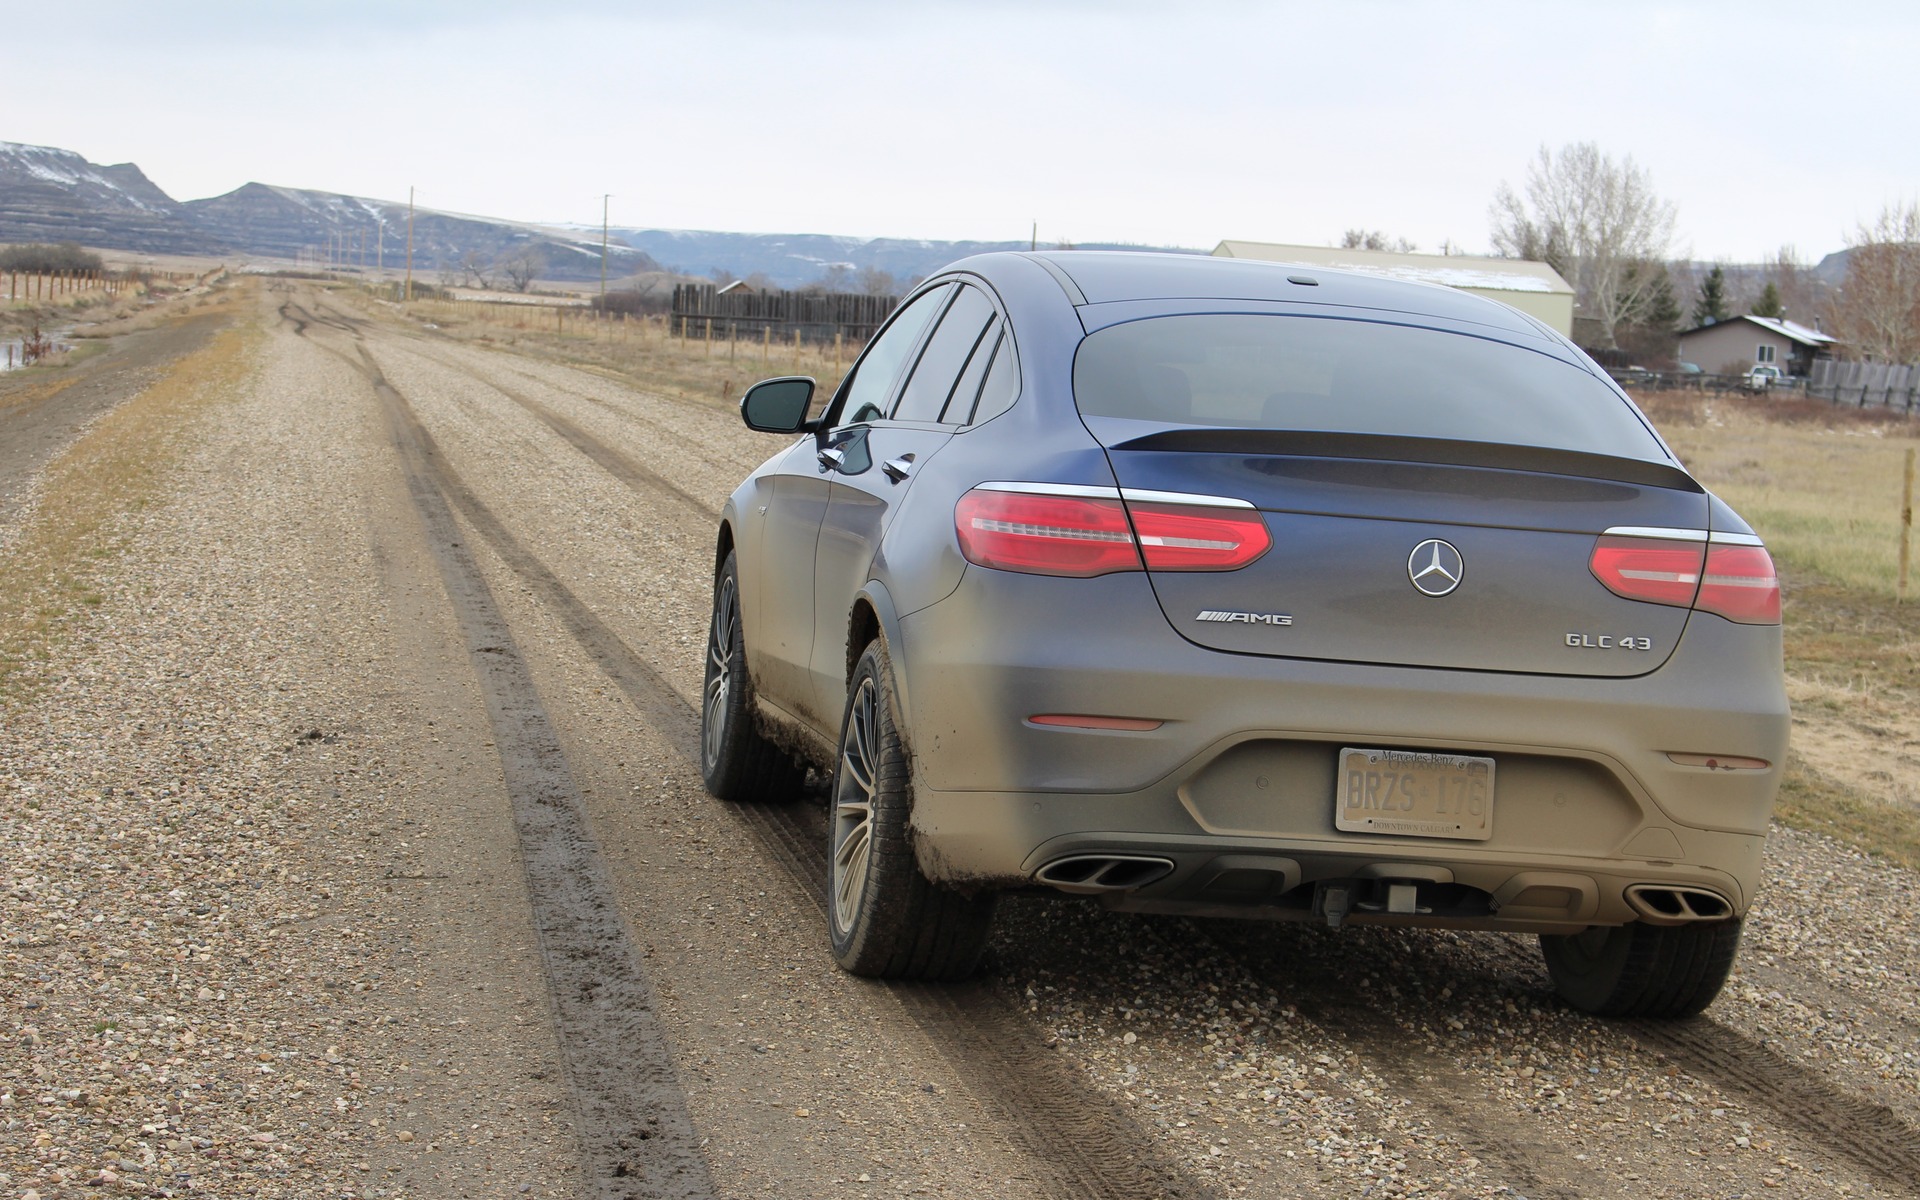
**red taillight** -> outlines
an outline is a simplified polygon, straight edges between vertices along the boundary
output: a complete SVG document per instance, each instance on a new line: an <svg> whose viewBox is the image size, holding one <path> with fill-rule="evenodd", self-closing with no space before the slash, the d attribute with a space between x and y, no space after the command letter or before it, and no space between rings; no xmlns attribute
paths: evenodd
<svg viewBox="0 0 1920 1200"><path fill-rule="evenodd" d="M1705 567L1696 607L1740 623L1779 624L1782 618L1780 590L1775 569L1768 552L1761 546L1712 544L1708 548Z"/></svg>
<svg viewBox="0 0 1920 1200"><path fill-rule="evenodd" d="M961 550L970 563L1018 572L1080 577L1143 569L1125 511L1117 496L1111 499L976 489L962 497L956 509L956 524Z"/></svg>
<svg viewBox="0 0 1920 1200"><path fill-rule="evenodd" d="M1263 518L1256 510L1135 502L1128 505L1147 569L1157 571L1227 571L1242 568L1261 557L1271 547L1271 538Z"/></svg>
<svg viewBox="0 0 1920 1200"><path fill-rule="evenodd" d="M1682 607L1691 606L1698 589L1706 548L1704 542L1621 536L1601 536L1595 546L1590 561L1590 570L1608 589L1625 598Z"/></svg>
<svg viewBox="0 0 1920 1200"><path fill-rule="evenodd" d="M1777 624L1781 619L1778 580L1770 557L1762 546L1652 537L1603 535L1598 539L1590 560L1590 570L1608 589L1625 598L1680 607L1693 607L1740 623Z"/></svg>
<svg viewBox="0 0 1920 1200"><path fill-rule="evenodd" d="M1070 495L987 486L966 493L956 507L956 528L962 552L971 563L998 569L1082 578L1123 571L1222 571L1238 569L1260 558L1272 545L1264 520L1254 509L1178 502L1158 499L1123 504L1119 497Z"/></svg>

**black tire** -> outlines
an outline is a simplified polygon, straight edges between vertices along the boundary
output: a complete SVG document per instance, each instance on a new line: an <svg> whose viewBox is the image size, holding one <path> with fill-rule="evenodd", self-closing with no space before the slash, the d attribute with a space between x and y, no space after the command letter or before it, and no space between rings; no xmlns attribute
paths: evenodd
<svg viewBox="0 0 1920 1200"><path fill-rule="evenodd" d="M789 800L800 793L805 776L790 754L765 738L756 726L740 621L738 578L734 553L729 553L716 576L713 614L707 646L701 722L701 768L706 789L720 799L738 802Z"/></svg>
<svg viewBox="0 0 1920 1200"><path fill-rule="evenodd" d="M865 649L852 676L830 796L828 914L832 953L840 966L851 973L878 978L947 981L962 979L975 971L988 940L996 898L991 891L968 895L931 884L920 872L912 847L909 826L912 792L909 762L897 727L890 666L884 645L877 640Z"/></svg>
<svg viewBox="0 0 1920 1200"><path fill-rule="evenodd" d="M1708 924L1654 926L1636 922L1616 927L1593 927L1577 935L1540 935L1541 948L1555 991L1574 1008L1605 1017L1676 1018L1698 1015L1719 994L1728 976L1738 948L1742 926L1740 917Z"/></svg>

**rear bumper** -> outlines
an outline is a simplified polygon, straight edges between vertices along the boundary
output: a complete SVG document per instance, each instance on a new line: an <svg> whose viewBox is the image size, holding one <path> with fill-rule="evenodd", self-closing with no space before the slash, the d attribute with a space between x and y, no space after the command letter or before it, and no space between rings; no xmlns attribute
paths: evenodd
<svg viewBox="0 0 1920 1200"><path fill-rule="evenodd" d="M1298 910L1300 893L1282 904L1276 887L1373 876L1459 885L1497 898L1489 913L1448 919L1486 928L1549 929L1633 920L1627 888L1650 883L1709 888L1743 913L1753 893L1779 771L1714 771L1672 763L1667 752L1784 760L1788 722L1777 627L1741 626L1698 616L1663 669L1634 679L1507 675L1246 656L1200 649L1174 633L1138 574L1069 582L971 568L950 598L902 619L894 661L914 743L916 849L931 878L996 886L1025 884L1046 864L1073 854L1157 854L1175 864L1171 874L1109 902L1175 911ZM1333 764L1341 745L1423 748L1494 756L1498 764L1492 838L1483 842L1341 833L1333 825ZM1094 730L1030 724L1040 712L1153 718L1165 723L1150 731ZM1419 913L1378 918L1421 923Z"/></svg>

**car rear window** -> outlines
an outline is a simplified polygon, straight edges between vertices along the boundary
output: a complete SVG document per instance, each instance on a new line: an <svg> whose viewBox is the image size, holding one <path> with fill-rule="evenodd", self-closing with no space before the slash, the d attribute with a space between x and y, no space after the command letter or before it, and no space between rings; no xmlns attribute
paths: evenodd
<svg viewBox="0 0 1920 1200"><path fill-rule="evenodd" d="M1670 458L1631 406L1589 372L1543 354L1489 339L1426 328L1359 320L1274 315L1190 314L1138 320L1089 334L1078 349L1074 373L1075 399L1082 414L1199 426L1389 435L1538 446L1665 462Z"/></svg>

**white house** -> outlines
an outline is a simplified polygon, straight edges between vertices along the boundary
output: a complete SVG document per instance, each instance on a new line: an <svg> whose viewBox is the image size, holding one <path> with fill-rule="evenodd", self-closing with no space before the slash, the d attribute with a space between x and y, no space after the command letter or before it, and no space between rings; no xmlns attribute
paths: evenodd
<svg viewBox="0 0 1920 1200"><path fill-rule="evenodd" d="M1574 289L1555 271L1544 263L1480 256L1414 254L1343 248L1222 240L1214 250L1213 255L1346 270L1404 280L1444 285L1508 304L1567 336L1572 336Z"/></svg>

